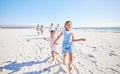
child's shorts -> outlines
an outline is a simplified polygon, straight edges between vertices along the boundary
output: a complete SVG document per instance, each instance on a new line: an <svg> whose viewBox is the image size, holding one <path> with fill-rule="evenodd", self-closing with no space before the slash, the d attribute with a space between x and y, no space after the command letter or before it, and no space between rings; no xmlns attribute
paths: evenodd
<svg viewBox="0 0 120 74"><path fill-rule="evenodd" d="M51 51L59 52L56 50L58 50L57 46L51 46L50 49L51 47Z"/></svg>

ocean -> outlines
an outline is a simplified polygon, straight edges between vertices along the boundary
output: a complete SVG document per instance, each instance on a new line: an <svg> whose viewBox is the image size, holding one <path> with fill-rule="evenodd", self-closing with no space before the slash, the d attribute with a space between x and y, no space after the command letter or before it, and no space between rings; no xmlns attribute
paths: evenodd
<svg viewBox="0 0 120 74"><path fill-rule="evenodd" d="M73 28L73 29L82 31L93 32L113 32L120 33L120 27L81 27L77 28Z"/></svg>
<svg viewBox="0 0 120 74"><path fill-rule="evenodd" d="M91 32L111 32L120 33L120 27L75 27L71 29L82 31ZM36 28L35 24L34 26L6 26L2 25L2 27L0 24L0 28L4 28L15 29L19 29L32 28ZM45 28L48 28L46 25ZM62 29L63 29L63 28L62 27Z"/></svg>

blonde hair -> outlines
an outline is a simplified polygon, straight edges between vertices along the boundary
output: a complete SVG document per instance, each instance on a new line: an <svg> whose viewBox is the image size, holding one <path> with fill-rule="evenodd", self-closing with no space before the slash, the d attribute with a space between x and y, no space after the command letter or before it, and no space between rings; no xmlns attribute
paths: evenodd
<svg viewBox="0 0 120 74"><path fill-rule="evenodd" d="M65 22L64 26L65 30L67 28L65 27L67 23L71 23L73 22L69 20Z"/></svg>

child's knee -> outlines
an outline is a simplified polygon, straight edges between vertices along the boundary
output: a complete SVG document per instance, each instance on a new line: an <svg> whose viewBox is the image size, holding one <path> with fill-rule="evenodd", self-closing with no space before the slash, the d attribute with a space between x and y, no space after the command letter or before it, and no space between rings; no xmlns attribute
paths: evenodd
<svg viewBox="0 0 120 74"><path fill-rule="evenodd" d="M73 58L72 54L69 54L69 59L72 63L73 60Z"/></svg>
<svg viewBox="0 0 120 74"><path fill-rule="evenodd" d="M66 53L65 52L63 56L66 57Z"/></svg>
<svg viewBox="0 0 120 74"><path fill-rule="evenodd" d="M73 60L72 56L70 59L71 63Z"/></svg>

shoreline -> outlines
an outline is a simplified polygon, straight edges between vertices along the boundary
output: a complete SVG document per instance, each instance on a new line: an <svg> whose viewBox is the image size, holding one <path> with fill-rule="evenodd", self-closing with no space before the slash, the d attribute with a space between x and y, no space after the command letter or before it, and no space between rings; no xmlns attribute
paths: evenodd
<svg viewBox="0 0 120 74"><path fill-rule="evenodd" d="M112 30L107 30L109 27L107 27L106 31L104 30L103 32L103 29L102 28L99 29L102 29L102 30L97 30L94 26L93 28L89 28L85 27L87 28L72 28L72 30L76 30L82 32L92 32L105 33L120 33L120 28L120 27L118 28L119 30L114 31ZM34 27L3 27L5 28L0 27L0 29L37 29ZM48 27L43 28L46 29L48 29ZM115 26L114 29L116 28ZM112 26L112 28L113 28L113 27ZM96 29L93 29L94 28Z"/></svg>

